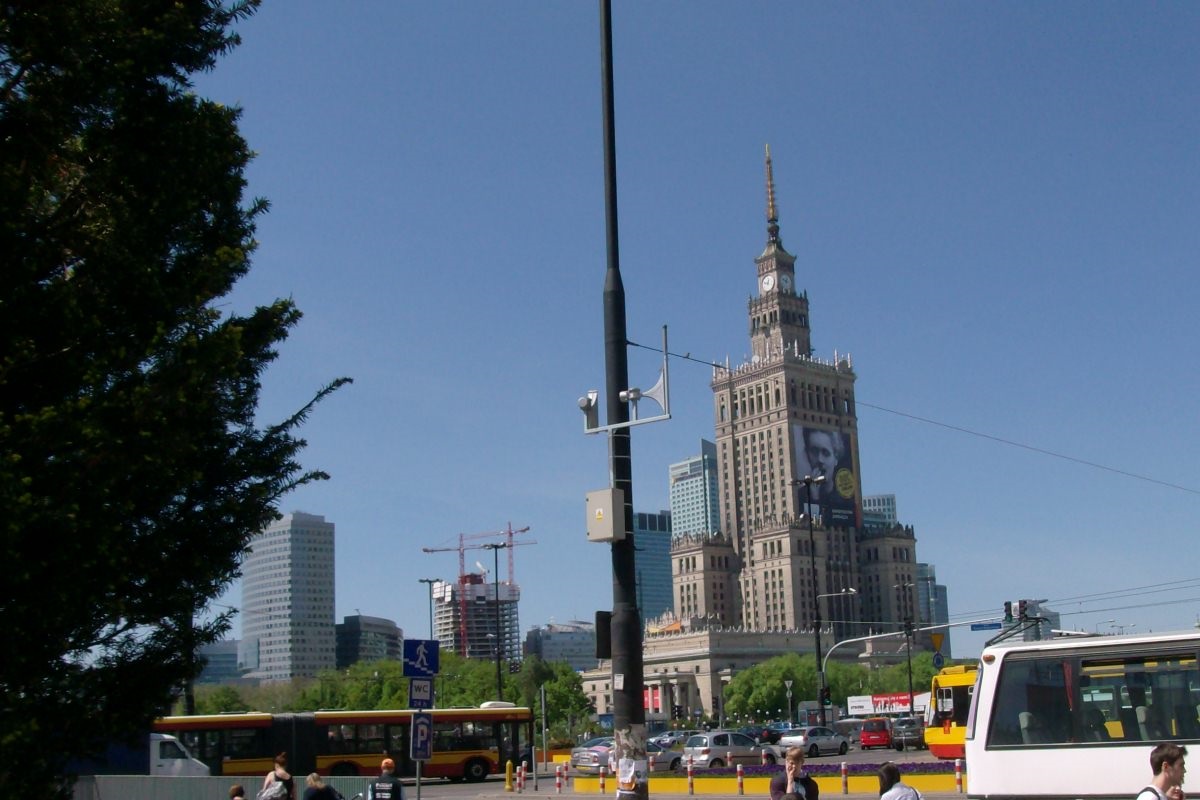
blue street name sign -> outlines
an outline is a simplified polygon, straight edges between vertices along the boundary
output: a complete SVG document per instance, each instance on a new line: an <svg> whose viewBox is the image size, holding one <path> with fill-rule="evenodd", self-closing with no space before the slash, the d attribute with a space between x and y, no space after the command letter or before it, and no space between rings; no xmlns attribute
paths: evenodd
<svg viewBox="0 0 1200 800"><path fill-rule="evenodd" d="M414 713L412 717L410 747L410 759L417 761L426 761L430 759L432 754L432 716L427 713Z"/></svg>
<svg viewBox="0 0 1200 800"><path fill-rule="evenodd" d="M408 707L412 709L429 709L433 707L433 678L409 678L409 700Z"/></svg>
<svg viewBox="0 0 1200 800"><path fill-rule="evenodd" d="M972 623L969 629L973 631L996 630L1000 630L1002 627L1002 623L998 622L990 622L986 623Z"/></svg>
<svg viewBox="0 0 1200 800"><path fill-rule="evenodd" d="M404 677L430 678L436 676L439 670L439 642L435 640L413 640L405 639L403 643L403 673Z"/></svg>

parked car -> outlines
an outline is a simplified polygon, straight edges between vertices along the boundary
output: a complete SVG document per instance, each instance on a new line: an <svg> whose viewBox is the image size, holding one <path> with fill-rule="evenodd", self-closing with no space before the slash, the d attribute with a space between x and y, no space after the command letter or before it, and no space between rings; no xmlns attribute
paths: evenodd
<svg viewBox="0 0 1200 800"><path fill-rule="evenodd" d="M805 750L808 757L815 757L823 753L845 754L849 748L849 742L848 737L838 733L831 728L819 726L804 726L792 729L782 735L779 741L779 746L783 748L799 747Z"/></svg>
<svg viewBox="0 0 1200 800"><path fill-rule="evenodd" d="M890 748L892 745L890 720L884 717L874 717L864 720L860 733L860 746L863 751L876 747Z"/></svg>
<svg viewBox="0 0 1200 800"><path fill-rule="evenodd" d="M683 763L686 765L690 756L696 769L719 768L739 764L750 765L763 763L774 764L782 760L782 751L775 745L758 743L749 736L739 731L725 730L714 730L696 734L688 739L683 750Z"/></svg>
<svg viewBox="0 0 1200 800"><path fill-rule="evenodd" d="M602 737L588 741L573 749L571 755L571 766L581 773L598 774L602 765L611 773L615 767L611 762L612 750L614 739L610 737ZM680 752L666 749L652 741L647 741L647 755L651 770L658 772L678 770L683 762Z"/></svg>
<svg viewBox="0 0 1200 800"><path fill-rule="evenodd" d="M907 747L914 747L920 749L925 748L924 733L924 727L921 719L914 717L899 717L893 721L891 733L892 743L897 751L902 751Z"/></svg>
<svg viewBox="0 0 1200 800"><path fill-rule="evenodd" d="M782 723L777 722L773 723L744 726L736 730L746 735L760 743L769 744L774 744L778 742L780 735L792 726L788 723Z"/></svg>
<svg viewBox="0 0 1200 800"><path fill-rule="evenodd" d="M664 748L671 749L677 744L681 746L691 736L700 732L696 730L680 730L676 731L666 731L651 740Z"/></svg>
<svg viewBox="0 0 1200 800"><path fill-rule="evenodd" d="M571 755L570 765L578 771L588 773L598 773L601 765L608 767L609 755L613 742L613 737L599 737L587 741L572 750Z"/></svg>

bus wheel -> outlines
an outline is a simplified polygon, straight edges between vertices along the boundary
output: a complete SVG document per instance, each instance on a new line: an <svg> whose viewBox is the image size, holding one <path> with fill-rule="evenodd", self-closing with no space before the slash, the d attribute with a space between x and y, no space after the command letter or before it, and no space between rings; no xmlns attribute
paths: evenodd
<svg viewBox="0 0 1200 800"><path fill-rule="evenodd" d="M480 782L484 780L490 772L488 762L478 759L472 759L465 764L463 776L467 781L474 782Z"/></svg>

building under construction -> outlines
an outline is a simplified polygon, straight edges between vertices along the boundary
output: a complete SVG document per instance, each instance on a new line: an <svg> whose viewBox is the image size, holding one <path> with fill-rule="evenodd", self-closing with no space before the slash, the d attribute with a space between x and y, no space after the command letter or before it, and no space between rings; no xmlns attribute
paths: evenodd
<svg viewBox="0 0 1200 800"><path fill-rule="evenodd" d="M518 616L519 586L512 583L489 581L486 573L469 573L460 576L457 584L440 580L432 585L434 611L434 631L442 649L452 651L469 658L496 659L499 646L499 657L503 660L518 660L521 654Z"/></svg>

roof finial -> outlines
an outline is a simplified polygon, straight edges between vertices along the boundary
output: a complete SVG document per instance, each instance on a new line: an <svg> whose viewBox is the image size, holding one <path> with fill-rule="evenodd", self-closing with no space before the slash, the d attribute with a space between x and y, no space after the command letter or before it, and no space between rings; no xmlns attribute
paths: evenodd
<svg viewBox="0 0 1200 800"><path fill-rule="evenodd" d="M779 233L778 218L775 204L773 174L769 143L765 145L765 164L767 191L767 206L768 242L779 243Z"/></svg>

